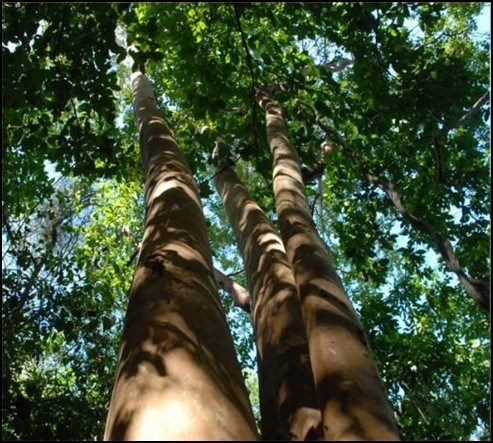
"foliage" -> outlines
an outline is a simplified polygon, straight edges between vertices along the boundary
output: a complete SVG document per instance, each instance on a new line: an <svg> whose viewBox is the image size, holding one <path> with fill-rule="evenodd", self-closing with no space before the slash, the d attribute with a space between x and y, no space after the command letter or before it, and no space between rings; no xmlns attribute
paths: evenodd
<svg viewBox="0 0 493 443"><path fill-rule="evenodd" d="M140 193L135 187L113 183L89 184L78 180L72 181L59 179L55 194L32 214L30 220L10 222L9 230L12 236L3 256L3 344L2 348L3 376L4 439L71 439L75 435L87 438L89 431L95 438L101 433L114 375L118 341L130 278L126 263L134 247L134 240L125 235L126 231L137 233L143 215L135 203L132 214L129 205Z"/></svg>
<svg viewBox="0 0 493 443"><path fill-rule="evenodd" d="M141 158L132 120L126 51L115 42L115 29L138 65L145 66L163 111L190 164L203 196L215 263L226 272L242 271L232 236L210 181L214 170L213 150L230 157L253 195L275 222L271 188L271 159L265 139L264 120L254 101L256 90L276 82L281 87L275 98L285 107L291 137L306 167L322 161L325 173L305 187L317 224L363 321L405 439L489 439L489 326L486 319L443 263L431 239L402 219L385 193L367 178L369 174L394 184L405 207L450 240L464 270L474 278L489 281L489 106L485 102L471 113L475 103L489 91L489 38L477 34L476 21L482 3L254 3L2 4L3 57L2 268L2 381L4 439L100 439L116 364L119 335L133 268L132 254L140 238L143 221ZM223 298L242 365L251 372L255 366L249 318ZM331 134L330 152L322 157L320 145L327 139L327 128Z"/></svg>

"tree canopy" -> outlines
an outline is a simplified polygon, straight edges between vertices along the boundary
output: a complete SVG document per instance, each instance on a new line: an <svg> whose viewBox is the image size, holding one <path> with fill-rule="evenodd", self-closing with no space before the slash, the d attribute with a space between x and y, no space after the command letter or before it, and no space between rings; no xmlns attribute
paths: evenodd
<svg viewBox="0 0 493 443"><path fill-rule="evenodd" d="M211 182L218 159L230 158L252 195L275 223L270 155L265 135L264 118L254 99L259 88L274 86L276 99L284 107L291 139L306 169L306 190L313 217L362 320L404 439L490 439L490 358L488 313L490 265L489 35L478 33L477 19L485 4L473 3L2 3L3 114L2 127L2 383L3 439L101 439L113 379L123 315L143 225L143 174L137 133L132 120L129 80L132 64L141 67L152 82L160 105L199 185L208 223L210 243L217 267L244 284L244 272L224 210ZM249 316L222 297L241 363L255 398L254 349Z"/></svg>

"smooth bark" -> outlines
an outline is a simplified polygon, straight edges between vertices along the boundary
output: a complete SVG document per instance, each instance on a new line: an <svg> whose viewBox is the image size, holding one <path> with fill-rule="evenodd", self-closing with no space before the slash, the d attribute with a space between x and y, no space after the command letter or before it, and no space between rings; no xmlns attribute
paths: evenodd
<svg viewBox="0 0 493 443"><path fill-rule="evenodd" d="M354 309L331 262L329 255L312 222L308 203L304 194L304 186L297 152L288 140L286 126L281 107L269 97L267 92L263 91L258 94L258 103L266 112L267 139L273 156L273 181L276 209L281 227L281 233L297 284L307 333L311 360L317 392L321 406L325 439L330 440L395 440L399 438L388 399L360 322Z"/></svg>
<svg viewBox="0 0 493 443"><path fill-rule="evenodd" d="M134 117L139 130L146 175L146 225L140 254L131 289L115 382L104 439L139 440L247 440L256 438L255 425L245 386L217 291L212 262L198 190L185 159L175 143L163 118L158 111L149 82L139 70L132 77Z"/></svg>
<svg viewBox="0 0 493 443"><path fill-rule="evenodd" d="M245 311L245 312L250 313L251 302L249 292L242 286L230 278L222 272L215 267L214 273L216 280L220 288L227 292L233 302L235 306L239 307Z"/></svg>
<svg viewBox="0 0 493 443"><path fill-rule="evenodd" d="M259 206L254 202L232 168L223 168L214 177L215 184L223 202L245 264L248 284L252 298L252 314L258 353L259 391L262 422L262 439L294 439L298 440L317 439L323 435L321 428L321 416L315 390L308 352L307 342L294 277L281 239Z"/></svg>

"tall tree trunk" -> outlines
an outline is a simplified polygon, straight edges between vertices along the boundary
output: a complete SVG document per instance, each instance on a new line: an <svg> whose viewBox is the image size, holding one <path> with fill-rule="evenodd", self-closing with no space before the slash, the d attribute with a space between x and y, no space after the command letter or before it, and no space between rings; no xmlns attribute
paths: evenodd
<svg viewBox="0 0 493 443"><path fill-rule="evenodd" d="M252 298L252 312L258 353L259 387L263 439L294 439L301 440L318 438L323 436L321 429L321 416L315 390L309 357L306 337L294 277L280 236L274 229L261 209L252 199L232 168L221 168L221 172L216 174L214 180L236 237L240 251L244 259L249 287Z"/></svg>
<svg viewBox="0 0 493 443"><path fill-rule="evenodd" d="M221 306L213 273L213 267L198 190L185 159L175 143L163 118L158 112L149 81L139 70L132 77L134 116L139 131L147 179L145 192L146 204L146 224L141 251L131 289L115 382L104 439L141 440L231 440L255 439L256 434L253 415L225 316Z"/></svg>
<svg viewBox="0 0 493 443"><path fill-rule="evenodd" d="M273 182L277 213L280 221L282 238L293 270L300 297L317 392L322 410L325 438L329 440L390 440L399 439L391 408L361 324L355 311L330 260L328 253L311 220L310 209L305 196L302 176L297 152L287 139L287 131L281 107L271 99L265 90L258 94L258 103L266 112L267 138L273 157Z"/></svg>

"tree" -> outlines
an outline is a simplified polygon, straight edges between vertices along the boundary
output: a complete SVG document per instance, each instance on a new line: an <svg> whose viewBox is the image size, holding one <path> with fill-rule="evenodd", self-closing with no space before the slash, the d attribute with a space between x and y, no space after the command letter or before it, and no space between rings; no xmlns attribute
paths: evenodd
<svg viewBox="0 0 493 443"><path fill-rule="evenodd" d="M396 421L404 439L489 439L489 322L447 265L434 238L449 241L463 275L472 281L487 282L490 276L489 243L489 129L489 36L475 28L483 3L449 3L191 4L60 4L6 3L2 5L3 79L2 165L3 439L94 439L102 436L134 260L143 228L142 161L132 118L127 51L115 43L115 32L146 71L159 103L200 188L215 267L242 285L248 285L220 199L213 191L214 149L233 158L234 169L279 232L272 189L272 160L255 94L262 86L278 83L281 87L275 98L284 109L291 142L297 149L306 178L305 189L309 213L330 254L347 294L359 316L390 399ZM249 315L221 297L242 367L251 387L256 360ZM55 228L57 243L50 242L50 230L58 221L57 211L46 210L57 195L72 215ZM62 172L64 187L54 183Z"/></svg>
<svg viewBox="0 0 493 443"><path fill-rule="evenodd" d="M120 261L131 248L128 239L121 235L121 227L125 224L132 229L136 217L129 211L123 214L122 194L127 200L133 193L132 187L127 186L112 195L108 188L91 189L88 183L59 178L55 184L56 194L37 208L29 219L19 220L13 217L9 220L12 241L4 241L3 272L3 300L2 323L3 327L2 374L3 412L6 425L3 429L3 438L9 440L41 438L48 441L56 438L69 439L71 435L86 435L88 427L94 428L95 436L102 432L107 406L100 396L109 398L110 392L105 386L111 386L117 354L114 343L119 337L119 310L125 295L119 293L118 288L127 286L130 282L124 272L125 266ZM112 200L112 208L101 208L106 197Z"/></svg>
<svg viewBox="0 0 493 443"><path fill-rule="evenodd" d="M240 369L236 359L228 328L218 299L211 258L198 190L187 165L156 106L150 84L139 70L132 75L134 118L139 130L146 173L146 224L140 253L131 289L115 382L104 439L170 440L185 439L251 439L255 437L255 427Z"/></svg>
<svg viewBox="0 0 493 443"><path fill-rule="evenodd" d="M303 440L320 438L323 434L321 427L321 416L315 390L296 284L281 239L261 209L252 199L232 168L224 164L219 167L214 176L214 181L222 200L246 266L246 272L252 300L251 309L257 344L262 437L266 439L292 439Z"/></svg>
<svg viewBox="0 0 493 443"><path fill-rule="evenodd" d="M385 440L398 438L391 410L378 371L374 362L361 324L353 307L344 290L324 244L313 225L308 204L304 195L304 185L298 155L287 137L287 130L281 107L271 99L265 89L258 96L259 105L266 111L267 137L273 157L273 185L282 236L298 289L307 335L314 378L323 418L324 437L329 440L364 439Z"/></svg>

